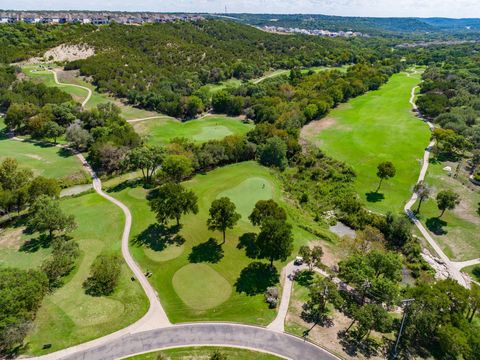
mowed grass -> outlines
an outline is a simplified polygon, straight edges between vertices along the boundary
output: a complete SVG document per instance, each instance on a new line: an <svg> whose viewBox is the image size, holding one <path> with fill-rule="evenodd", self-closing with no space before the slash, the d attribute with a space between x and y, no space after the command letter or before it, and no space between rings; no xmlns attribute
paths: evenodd
<svg viewBox="0 0 480 360"><path fill-rule="evenodd" d="M457 178L455 178L442 168L449 166L455 171L457 163L440 162L435 159L431 159L425 181L432 189L431 198L423 202L418 216L422 223L429 229L430 233L441 247L444 252L453 260L458 261L464 261L480 257L480 238L479 234L480 224L480 218L476 212L480 198L480 187L476 187L469 182L467 173L461 171ZM438 219L440 211L435 200L437 193L443 190L452 190L460 196L460 204L452 211L448 209L440 219ZM416 209L417 203L412 209Z"/></svg>
<svg viewBox="0 0 480 360"><path fill-rule="evenodd" d="M150 210L146 197L148 191L140 187L119 186L111 190L110 194L125 203L132 210L133 220L131 250L135 258L144 270L152 271L153 275L150 279L157 292L170 320L175 323L193 321L235 321L265 325L272 321L275 315L275 310L270 310L264 300L263 291L254 291L261 287L262 273L254 270L246 273L250 276L240 277L241 271L254 261L246 257L244 249L237 249L239 236L246 232L259 231L248 222L248 216L258 200L272 198L284 205L279 183L270 170L261 166L254 162L247 162L216 169L205 175L198 175L183 185L194 191L198 198L199 211L198 215L190 214L182 218L183 227L180 234L186 241L169 244L158 240L160 236L155 229L156 221L154 214ZM209 231L206 225L208 210L213 200L224 195L229 195L243 217L233 230L228 230L226 243L222 245L222 233ZM299 246L315 237L294 226L295 247L298 251ZM275 261L276 268L280 271L284 264ZM237 291L239 289L248 290L252 295ZM165 252L168 254L165 258L157 257ZM290 216L290 223L294 221Z"/></svg>
<svg viewBox="0 0 480 360"><path fill-rule="evenodd" d="M210 358L210 357L216 350L221 352L229 360L272 360L283 359L267 353L263 353L244 349L223 347L214 347L208 346L206 347L195 347L171 349L137 355L128 358L125 360L156 360L160 354L167 356L168 359L173 360L205 360Z"/></svg>
<svg viewBox="0 0 480 360"><path fill-rule="evenodd" d="M38 311L34 326L26 339L27 344L26 353L33 355L38 355L54 351L87 341L110 333L129 325L139 318L147 311L148 302L139 284L130 280L131 273L125 263L122 267L119 284L113 295L105 297L93 297L85 294L82 284L89 275L90 267L97 255L103 253L121 255L121 237L124 221L124 216L119 209L95 193L91 193L79 197L62 199L61 204L65 212L75 216L78 227L71 235L80 244L81 256L75 269L67 278L64 286L47 295ZM19 263L26 269L25 258L33 259L30 265L31 268L37 267L41 261L49 254L49 248L32 254L17 251L16 255ZM42 350L43 344L51 343L52 347L47 350ZM11 266L17 266L11 259L11 253L7 258ZM4 252L0 251L0 260Z"/></svg>
<svg viewBox="0 0 480 360"><path fill-rule="evenodd" d="M96 107L100 104L113 103L120 107L121 111L123 117L128 120L149 117L159 115L158 113L153 112L133 107L122 103L118 100L112 97L107 94L99 93L93 85L77 76L73 76L73 72L59 72L58 77L60 85L55 83L53 73L47 70L43 69L38 65L30 65L22 68L22 70L26 76L35 81L41 82L48 86L59 88L71 95L74 101L81 103L86 99L88 92L84 89L69 85L70 84L74 84L86 87L92 91L92 95L86 105L86 108L89 110Z"/></svg>
<svg viewBox="0 0 480 360"><path fill-rule="evenodd" d="M365 202L368 209L384 213L388 211L401 211L404 204L409 198L413 187L419 175L424 150L429 141L430 131L426 125L414 116L409 100L412 88L420 83L419 74L409 77L404 73L393 75L388 83L377 90L351 100L335 109L324 119L319 122L319 132L311 138L327 155L345 162L353 167L357 175L355 186L360 197ZM374 192L379 180L376 175L378 164L384 161L392 161L396 168L396 177L384 182L378 194Z"/></svg>
<svg viewBox="0 0 480 360"><path fill-rule="evenodd" d="M41 175L47 177L52 177L57 178L66 177L73 174L84 172L81 162L69 152L65 150L49 144L41 144L27 141L23 142L9 139L4 135L5 127L4 120L0 117L0 162L6 158L15 158L21 165L29 168L33 171L35 175Z"/></svg>
<svg viewBox="0 0 480 360"><path fill-rule="evenodd" d="M181 122L173 118L165 117L137 122L133 124L134 128L140 135L145 137L150 144L163 145L169 142L174 138L179 137L183 137L198 143L206 142L210 140L220 140L229 135L243 135L253 128L253 124L244 123L240 118L234 118L218 115L210 115L200 119Z"/></svg>

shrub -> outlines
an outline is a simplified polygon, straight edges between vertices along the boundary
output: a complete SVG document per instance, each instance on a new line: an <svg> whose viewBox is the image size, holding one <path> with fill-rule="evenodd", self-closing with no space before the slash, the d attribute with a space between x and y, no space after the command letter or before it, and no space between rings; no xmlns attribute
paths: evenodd
<svg viewBox="0 0 480 360"><path fill-rule="evenodd" d="M90 277L86 279L83 285L86 293L93 296L106 296L112 294L117 285L121 269L121 260L118 256L104 255L99 255L95 260L91 268L91 273Z"/></svg>

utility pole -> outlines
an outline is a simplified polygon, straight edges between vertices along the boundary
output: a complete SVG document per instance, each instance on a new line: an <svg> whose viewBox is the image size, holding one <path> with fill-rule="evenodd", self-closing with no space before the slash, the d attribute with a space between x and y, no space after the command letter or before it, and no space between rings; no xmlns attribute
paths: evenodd
<svg viewBox="0 0 480 360"><path fill-rule="evenodd" d="M406 299L401 301L404 309L400 328L396 341L392 354L393 358L396 358L397 354L397 350L400 340L404 325L407 314L406 309L407 306L414 301L416 300L414 299Z"/></svg>

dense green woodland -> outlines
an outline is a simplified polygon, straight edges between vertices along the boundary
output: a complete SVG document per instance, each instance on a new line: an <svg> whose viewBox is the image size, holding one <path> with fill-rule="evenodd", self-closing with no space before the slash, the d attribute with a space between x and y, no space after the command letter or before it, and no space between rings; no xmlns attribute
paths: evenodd
<svg viewBox="0 0 480 360"><path fill-rule="evenodd" d="M94 30L94 26L75 25L53 26L40 24L34 25L30 25L22 23L12 25L10 24L0 24L0 63L11 63L25 60L33 56L37 56L41 52L70 40L75 39L82 34L90 32Z"/></svg>
<svg viewBox="0 0 480 360"><path fill-rule="evenodd" d="M434 281L430 268L421 257L421 245L413 235L410 222L402 215L388 213L384 216L366 211L353 186L356 175L352 168L300 142L300 130L308 122L322 118L338 105L382 86L394 74L415 63L428 65L418 102L421 113L441 126L433 135L439 140L438 151L448 156L471 156L479 146L478 118L479 112L478 56L472 47L468 53L465 46L393 50L387 41L358 39L350 40L268 34L244 25L221 21L137 26L110 25L91 33L91 27L60 26L44 27L17 25L1 27L0 40L9 44L2 54L0 72L0 111L4 113L8 132L54 143L63 137L72 148L88 153L88 160L101 176L109 177L133 170L141 170L145 187L152 188L148 199L158 221L166 226L171 219L179 225L181 215L198 212L196 193L181 186L182 181L224 165L251 160L272 168L282 182L286 199L312 222L295 224L320 238L326 238L315 225L327 226L327 211L357 230L359 235L350 247L352 251L339 265L339 276L364 294L358 298L337 294L336 287L325 279L320 283L309 283L310 297L304 308L304 318L315 325L327 323L329 302L354 321L341 337L356 346L368 348L370 331L388 334L398 330L398 322L382 305L397 305L400 298L415 297L416 302L405 310L409 314L401 344L403 355L433 356L440 359L475 359L480 350L477 312L480 305L479 289L466 290L452 281ZM61 182L37 176L11 158L0 163L0 221L23 221L27 231L40 233L40 239L52 247L52 254L38 270L28 272L0 267L0 352L18 351L46 291L55 291L74 268L79 255L78 244L65 235L76 227L75 219L61 212L58 200ZM88 43L96 48L96 56L65 65L69 69L79 68L82 74L90 76L99 89L126 98L135 105L189 119L204 111L246 116L256 127L244 136L232 136L199 144L178 137L165 146L148 146L121 115L119 108L109 102L89 111L81 109L67 93L18 78L18 69L7 64L61 42ZM254 211L249 219L262 228L251 244L243 244L249 257L269 260L286 260L292 253L292 226L286 222L286 214L272 200L257 203L257 215L267 209L272 213L256 220ZM103 296L113 292L121 261L114 257L97 257L83 286L91 296ZM208 227L224 233L234 227L240 217L228 197L212 202ZM288 75L273 77L256 84L249 82L211 94L200 89L202 85L235 77L244 80L260 76L266 71L280 68L291 69ZM352 64L346 72L332 70L323 72L301 71L305 66ZM417 284L405 287L400 284L403 265L409 269ZM18 44L10 42L9 38L18 39Z"/></svg>
<svg viewBox="0 0 480 360"><path fill-rule="evenodd" d="M91 76L100 91L109 91L120 97L127 98L132 104L178 117L189 117L192 98L186 98L194 95L200 98L205 106L208 100L209 93L198 91L201 86L208 83L216 83L233 77L244 80L256 77L271 69L317 66L335 66L365 61L371 62L383 57L383 53L388 53L389 48L380 46L374 49L359 41L310 37L294 37L269 34L244 25L221 21L203 21L196 23L180 23L153 25L148 25L141 28L117 25L112 25L101 29L97 32L85 35L76 41L94 46L98 54L85 60L76 61L67 65L67 69L79 68L83 75Z"/></svg>

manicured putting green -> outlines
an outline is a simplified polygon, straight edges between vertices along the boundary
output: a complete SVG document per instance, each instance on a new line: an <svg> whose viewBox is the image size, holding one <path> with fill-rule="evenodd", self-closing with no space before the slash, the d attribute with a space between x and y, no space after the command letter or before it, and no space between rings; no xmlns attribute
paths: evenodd
<svg viewBox="0 0 480 360"><path fill-rule="evenodd" d="M205 310L213 308L219 305L228 299L232 293L232 288L227 280L209 266L205 264L189 264L179 269L174 275L172 281L175 290L181 299L190 307L197 310Z"/></svg>
<svg viewBox="0 0 480 360"><path fill-rule="evenodd" d="M429 143L430 133L428 126L414 116L409 100L412 88L420 83L419 73L409 77L404 73L392 75L388 83L377 90L351 100L335 109L327 117L312 125L314 135L310 137L327 155L345 162L353 167L357 175L355 186L358 193L369 209L380 212L395 211L401 211L405 202L410 198L412 188L417 181L425 146ZM379 193L374 193L379 180L376 175L378 164L384 161L392 161L396 168L396 177L383 182Z"/></svg>
<svg viewBox="0 0 480 360"><path fill-rule="evenodd" d="M273 185L267 178L259 177L250 177L236 186L218 194L217 198L224 197L228 197L235 203L237 212L242 215L242 220L248 221L248 217L252 211L257 201L272 199L273 195Z"/></svg>
<svg viewBox="0 0 480 360"><path fill-rule="evenodd" d="M211 115L197 120L192 120L181 122L172 118L165 117L161 118L147 120L134 123L135 130L141 135L146 137L148 142L152 144L165 144L174 138L179 137L183 137L198 143L205 142L212 140L220 140L229 135L243 135L253 128L253 125L244 123L239 118L231 118L223 116L215 116Z"/></svg>
<svg viewBox="0 0 480 360"><path fill-rule="evenodd" d="M183 252L185 248L183 244L181 245L172 244L167 247L161 251L154 250L150 248L144 248L144 252L147 257L152 260L158 262L163 262L171 260L180 256Z"/></svg>

